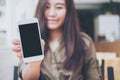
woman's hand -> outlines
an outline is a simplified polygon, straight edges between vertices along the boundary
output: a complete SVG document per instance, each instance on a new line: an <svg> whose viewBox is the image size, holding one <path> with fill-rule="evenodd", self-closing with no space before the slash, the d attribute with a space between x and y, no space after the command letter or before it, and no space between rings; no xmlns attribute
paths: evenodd
<svg viewBox="0 0 120 80"><path fill-rule="evenodd" d="M13 46L12 51L15 52L15 53L20 60L24 59L23 58L21 50L20 40L15 40L12 42Z"/></svg>
<svg viewBox="0 0 120 80"><path fill-rule="evenodd" d="M20 40L15 40L12 42L13 46L12 51L16 53L17 57L21 60L23 59L21 48ZM41 41L42 48L44 51L44 47L45 43L43 39Z"/></svg>
<svg viewBox="0 0 120 80"><path fill-rule="evenodd" d="M26 67L22 70L22 78L25 80L37 80L39 78L40 74L40 67L41 61L32 61L34 62L29 62ZM13 46L12 51L16 53L17 57L21 60L23 59L21 48L21 45L19 40L16 40L12 42ZM44 40L41 40L42 49L44 50L44 46L45 44Z"/></svg>

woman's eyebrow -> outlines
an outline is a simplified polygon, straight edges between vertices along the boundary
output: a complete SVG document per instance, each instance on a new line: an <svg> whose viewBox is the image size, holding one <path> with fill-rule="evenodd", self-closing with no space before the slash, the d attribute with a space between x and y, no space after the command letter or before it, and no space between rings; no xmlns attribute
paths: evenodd
<svg viewBox="0 0 120 80"><path fill-rule="evenodd" d="M65 4L63 3L56 3L56 5L61 5L65 6Z"/></svg>
<svg viewBox="0 0 120 80"><path fill-rule="evenodd" d="M55 5L60 5L65 6L65 4L63 3L55 3ZM51 5L48 1L46 4L47 5Z"/></svg>
<svg viewBox="0 0 120 80"><path fill-rule="evenodd" d="M50 3L46 3L46 5L50 5Z"/></svg>

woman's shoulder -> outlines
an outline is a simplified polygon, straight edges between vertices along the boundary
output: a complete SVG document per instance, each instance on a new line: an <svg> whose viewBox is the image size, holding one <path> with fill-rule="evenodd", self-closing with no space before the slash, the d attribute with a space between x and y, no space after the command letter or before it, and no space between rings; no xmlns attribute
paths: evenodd
<svg viewBox="0 0 120 80"><path fill-rule="evenodd" d="M83 32L80 32L80 34L82 38L88 47L89 45L90 47L91 42L92 44L93 42L90 36L87 34Z"/></svg>

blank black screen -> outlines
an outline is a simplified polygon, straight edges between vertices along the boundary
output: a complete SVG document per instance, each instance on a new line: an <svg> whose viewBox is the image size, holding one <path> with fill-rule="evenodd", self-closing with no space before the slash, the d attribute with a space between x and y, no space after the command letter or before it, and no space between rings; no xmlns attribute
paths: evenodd
<svg viewBox="0 0 120 80"><path fill-rule="evenodd" d="M22 46L24 57L29 57L33 56L42 55L41 45L40 41L40 37L37 23L33 23L29 24L19 25L19 29L20 35Z"/></svg>

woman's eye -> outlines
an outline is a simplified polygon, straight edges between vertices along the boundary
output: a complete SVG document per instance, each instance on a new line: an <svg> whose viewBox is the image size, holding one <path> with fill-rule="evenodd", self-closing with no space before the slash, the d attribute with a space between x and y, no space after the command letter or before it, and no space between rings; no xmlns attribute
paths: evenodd
<svg viewBox="0 0 120 80"><path fill-rule="evenodd" d="M63 7L62 6L58 6L55 8L59 9L63 9Z"/></svg>
<svg viewBox="0 0 120 80"><path fill-rule="evenodd" d="M49 7L48 5L45 6L47 10Z"/></svg>

